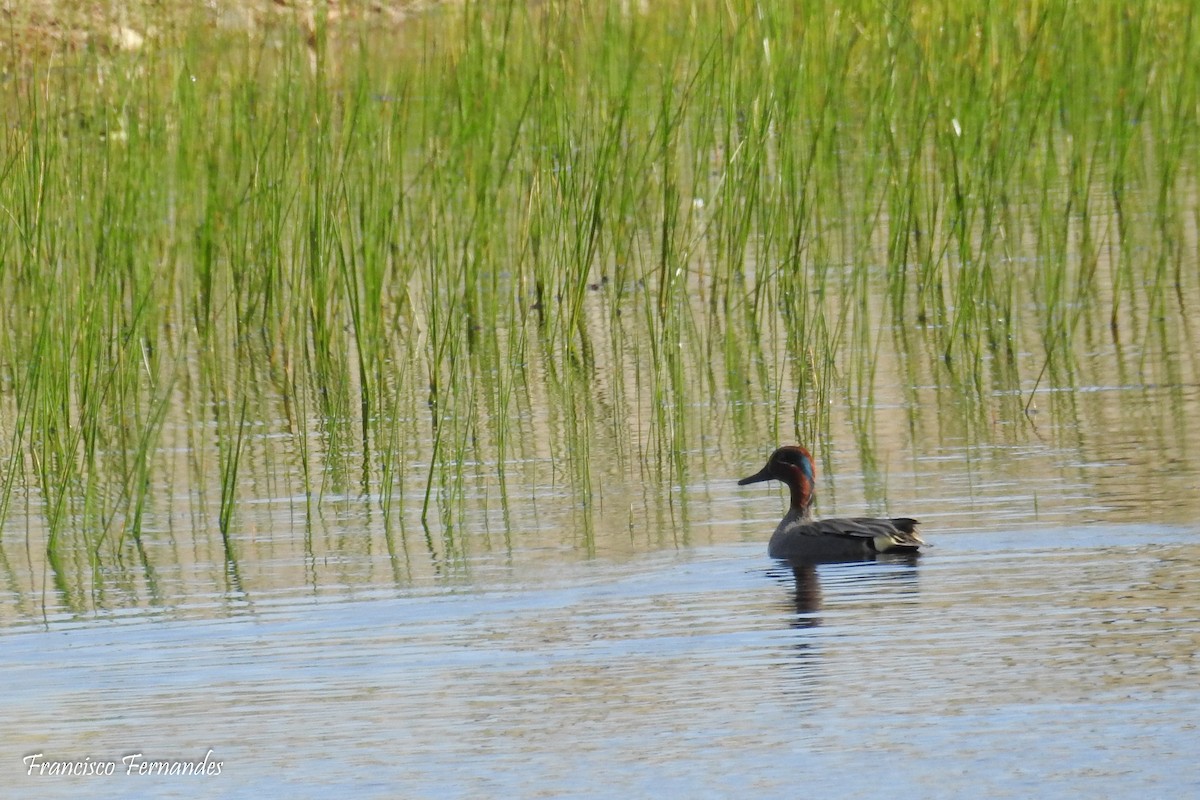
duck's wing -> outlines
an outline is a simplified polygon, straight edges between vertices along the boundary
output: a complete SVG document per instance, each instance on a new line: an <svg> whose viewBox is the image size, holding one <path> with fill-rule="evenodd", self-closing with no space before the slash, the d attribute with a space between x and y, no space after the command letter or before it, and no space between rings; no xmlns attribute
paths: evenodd
<svg viewBox="0 0 1200 800"><path fill-rule="evenodd" d="M809 522L804 527L804 533L868 540L877 552L885 552L895 550L914 550L924 545L924 541L916 531L917 520L909 518L836 518Z"/></svg>

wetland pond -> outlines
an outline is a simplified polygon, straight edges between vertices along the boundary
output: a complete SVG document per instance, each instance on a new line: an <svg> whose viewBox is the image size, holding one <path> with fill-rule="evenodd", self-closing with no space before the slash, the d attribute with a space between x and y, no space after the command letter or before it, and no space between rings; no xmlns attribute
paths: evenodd
<svg viewBox="0 0 1200 800"><path fill-rule="evenodd" d="M387 31L346 35L328 8L289 27L230 32L207 18L5 68L0 83L0 591L0 795L6 798L478 798L482 797L1171 798L1200 797L1200 325L1198 16L1171 4L916 3L881 14L876 3L451 4ZM817 516L915 516L931 546L921 557L792 569L766 557L786 500L777 485L737 486L783 443L804 443L815 456Z"/></svg>
<svg viewBox="0 0 1200 800"><path fill-rule="evenodd" d="M597 525L590 555L561 523L572 501L545 486L537 516L513 502L513 544L472 524L473 552L451 564L410 531L402 554L390 554L369 514L342 513L321 527L326 551L314 552L286 514L246 514L260 534L244 542L239 586L218 577L229 565L205 561L191 543L181 548L175 571L158 575L155 603L106 594L86 612L72 611L35 561L7 568L34 577L32 590L10 597L2 632L7 787L21 797L533 797L789 796L892 797L1185 797L1200 789L1195 708L1200 707L1200 569L1191 501L1179 502L1165 484L1195 485L1195 468L1157 477L1134 469L1142 450L1114 435L1086 454L1035 447L937 451L888 476L893 508L921 516L933 547L920 559L825 565L797 573L766 558L765 542L784 505L780 492L739 490L731 469L674 498L687 520L623 514L612 528ZM20 760L34 754L117 761L116 776L29 776ZM219 777L127 776L121 759L139 753L154 759L220 761ZM864 482L849 471L836 480L844 513L864 511Z"/></svg>

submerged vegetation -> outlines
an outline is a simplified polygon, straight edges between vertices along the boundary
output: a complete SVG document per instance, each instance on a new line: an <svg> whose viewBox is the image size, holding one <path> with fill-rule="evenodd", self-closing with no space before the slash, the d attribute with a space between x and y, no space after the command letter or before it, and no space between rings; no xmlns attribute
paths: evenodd
<svg viewBox="0 0 1200 800"><path fill-rule="evenodd" d="M1058 386L1197 381L1191 318L1200 292L1196 165L1200 111L1194 3L706 2L687 3L472 3L423 15L380 33L314 16L312 26L239 33L180 23L136 51L62 53L6 71L0 211L0 521L21 518L58 575L130 559L153 571L144 540L162 530L218 531L227 582L238 583L239 502L270 502L305 520L355 503L401 533L420 524L430 548L457 551L467 500L506 513L549 484L580 497L580 542L612 481L684 487L725 449L758 456L777 441L827 439L836 406L869 462L880 398L904 410L914 431L922 405L949 407L967 437L987 437L998 421L1020 427L1039 393Z"/></svg>

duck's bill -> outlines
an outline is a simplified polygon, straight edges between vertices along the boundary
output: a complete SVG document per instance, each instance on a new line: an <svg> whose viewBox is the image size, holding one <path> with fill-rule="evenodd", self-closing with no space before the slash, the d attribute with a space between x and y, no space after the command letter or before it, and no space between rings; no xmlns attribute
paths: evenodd
<svg viewBox="0 0 1200 800"><path fill-rule="evenodd" d="M739 480L737 485L745 485L764 481L772 479L767 468L766 468L753 475Z"/></svg>

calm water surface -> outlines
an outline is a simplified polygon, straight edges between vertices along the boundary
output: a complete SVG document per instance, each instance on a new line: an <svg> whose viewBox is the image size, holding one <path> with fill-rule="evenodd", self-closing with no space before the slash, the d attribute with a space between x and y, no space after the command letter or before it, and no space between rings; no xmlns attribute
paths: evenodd
<svg viewBox="0 0 1200 800"><path fill-rule="evenodd" d="M10 625L3 633L5 783L16 797L216 797L755 796L900 797L1185 797L1200 791L1196 708L1200 708L1200 576L1192 528L1161 525L1046 527L1026 524L985 531L938 530L935 548L920 561L830 565L800 576L766 559L763 543L725 543L582 561L535 553L477 559L470 580L409 586L359 585L355 599L286 593L237 604L214 597L207 608ZM148 758L202 760L208 751L223 765L219 778L124 776L75 778L25 776L22 757L107 759L142 751ZM769 531L769 522L724 527L727 541Z"/></svg>
<svg viewBox="0 0 1200 800"><path fill-rule="evenodd" d="M61 545L58 562L48 560L37 507L10 515L0 536L0 678L5 688L0 784L4 798L258 797L685 797L1173 798L1199 795L1200 569L1196 556L1200 441L1190 434L1198 393L1189 385L1079 391L1069 407L1032 424L959 431L940 402L880 406L869 453L846 427L819 444L819 514L895 513L919 516L934 547L921 560L832 565L798 574L766 558L766 542L785 505L780 490L734 485L766 457L727 445L697 456L687 488L644 484L597 469L596 511L588 518L571 492L554 480L512 490L505 508L475 484L455 527L386 529L372 499L326 493L307 518L303 498L255 496L240 504L230 551L210 524L217 496L167 482L160 494L180 493L123 559L91 564L84 536ZM121 758L140 753L148 760L221 763L220 776L127 776ZM38 753L45 760L116 761L116 775L75 777L31 776L24 759ZM247 463L247 492L268 487L277 456ZM598 448L595 463L616 463Z"/></svg>

